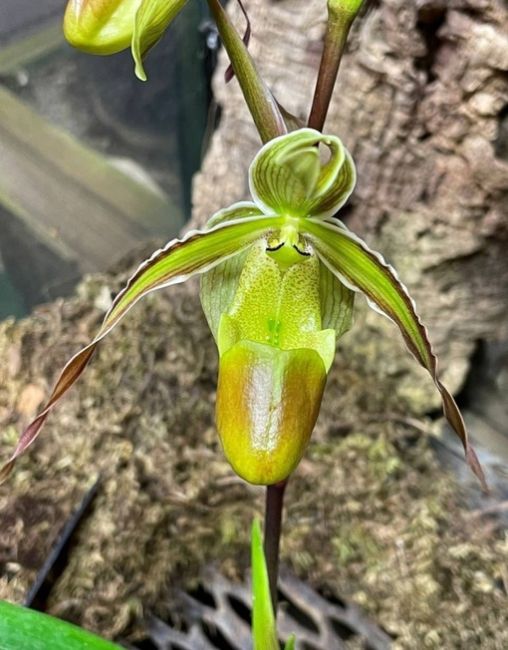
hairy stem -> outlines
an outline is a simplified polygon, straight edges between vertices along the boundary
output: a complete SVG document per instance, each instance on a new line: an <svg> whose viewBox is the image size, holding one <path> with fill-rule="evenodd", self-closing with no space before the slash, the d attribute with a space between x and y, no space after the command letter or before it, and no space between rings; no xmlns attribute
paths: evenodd
<svg viewBox="0 0 508 650"><path fill-rule="evenodd" d="M246 102L261 138L264 143L288 131L275 99L261 77L245 44L230 20L228 15L218 0L208 0L208 4L217 26L223 44L227 52L235 74L238 80Z"/></svg>
<svg viewBox="0 0 508 650"><path fill-rule="evenodd" d="M347 2L347 0L328 2L328 18L323 50L314 95L312 106L308 122L308 126L317 130L322 131L325 122L339 69L340 64L347 40L348 34L361 2ZM345 6L349 4L357 6Z"/></svg>
<svg viewBox="0 0 508 650"><path fill-rule="evenodd" d="M277 609L277 591L280 541L284 495L287 483L287 479L277 484L267 486L266 491L264 534L264 549L269 579L271 597L275 616Z"/></svg>

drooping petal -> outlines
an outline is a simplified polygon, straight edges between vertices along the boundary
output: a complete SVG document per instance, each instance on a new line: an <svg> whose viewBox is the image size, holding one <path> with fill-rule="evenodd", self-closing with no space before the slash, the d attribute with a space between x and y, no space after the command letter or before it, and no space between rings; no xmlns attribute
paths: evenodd
<svg viewBox="0 0 508 650"><path fill-rule="evenodd" d="M134 30L132 38L132 52L135 63L135 73L138 78L144 82L147 78L143 64L143 58L150 48L157 43L168 26L185 5L187 0L142 0L135 16L134 26Z"/></svg>
<svg viewBox="0 0 508 650"><path fill-rule="evenodd" d="M305 221L306 234L318 256L336 277L348 287L365 295L370 306L393 321L398 327L408 348L417 360L431 375L441 395L445 415L448 421L463 444L467 461L473 471L480 481L483 489L487 489L483 472L474 450L469 443L467 434L463 420L455 400L438 378L437 361L430 344L426 330L415 310L415 306L404 285L400 282L394 269L386 263L380 254L373 251L358 237L343 226L339 226L332 222L310 219Z"/></svg>
<svg viewBox="0 0 508 650"><path fill-rule="evenodd" d="M356 177L354 163L338 137L326 135L312 129L304 128L271 140L259 151L251 165L249 174L251 194L259 207L266 213L271 212L296 217L314 216L323 218L333 215L345 202L354 188ZM323 162L319 145L325 145L328 159Z"/></svg>
<svg viewBox="0 0 508 650"><path fill-rule="evenodd" d="M66 39L70 44L79 49L93 54L106 55L115 53L125 49L130 45L133 33L135 14L142 0L69 0L65 13L63 26Z"/></svg>
<svg viewBox="0 0 508 650"><path fill-rule="evenodd" d="M117 297L106 316L98 333L92 342L71 358L64 368L44 408L23 432L10 459L0 470L0 484L7 478L17 458L33 443L52 408L74 383L81 374L94 353L98 343L108 334L138 300L152 291L185 281L192 276L205 272L221 261L242 251L265 233L280 226L280 219L265 217L255 217L221 224L207 231L191 231L182 239L171 240L164 248L157 251L141 265Z"/></svg>

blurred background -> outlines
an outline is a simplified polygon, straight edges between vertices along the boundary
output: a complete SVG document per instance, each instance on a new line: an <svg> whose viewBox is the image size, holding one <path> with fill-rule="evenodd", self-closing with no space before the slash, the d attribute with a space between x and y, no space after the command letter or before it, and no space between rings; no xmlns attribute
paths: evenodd
<svg viewBox="0 0 508 650"><path fill-rule="evenodd" d="M209 83L214 57L213 41L203 3L189 3L169 34L152 53L148 64L149 84L136 80L129 50L115 57L92 57L74 50L63 40L61 25L65 0L2 0L0 7L0 318L25 315L36 305L68 294L84 273L104 270L145 240L174 237L190 214L191 177L200 165L208 126L210 97Z"/></svg>

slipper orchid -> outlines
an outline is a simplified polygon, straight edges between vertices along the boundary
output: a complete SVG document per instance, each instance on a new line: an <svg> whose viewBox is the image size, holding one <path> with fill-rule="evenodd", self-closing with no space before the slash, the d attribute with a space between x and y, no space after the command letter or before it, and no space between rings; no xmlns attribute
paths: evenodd
<svg viewBox="0 0 508 650"><path fill-rule="evenodd" d="M186 0L69 0L64 17L64 34L69 43L79 49L92 54L107 55L116 53L131 47L134 60L136 77L146 82L146 75L143 65L143 57L159 40L169 25L186 3Z"/></svg>
<svg viewBox="0 0 508 650"><path fill-rule="evenodd" d="M307 128L270 140L258 153L250 166L249 177L252 202L240 202L212 216L204 231L191 231L181 240L173 240L142 264L115 300L94 340L66 364L44 409L25 430L9 462L0 470L0 481L7 477L17 457L33 443L52 408L81 374L99 344L139 299L152 291L181 282L200 273L202 305L220 354L216 412L217 427L226 456L237 473L250 483L270 485L284 480L291 474L302 457L316 421L327 376L334 357L336 341L349 327L355 291L365 295L369 305L395 323L414 358L429 372L442 398L445 416L461 440L469 465L485 488L484 474L469 441L457 404L437 376L436 359L413 302L391 266L333 216L350 196L355 184L354 162L338 138Z"/></svg>

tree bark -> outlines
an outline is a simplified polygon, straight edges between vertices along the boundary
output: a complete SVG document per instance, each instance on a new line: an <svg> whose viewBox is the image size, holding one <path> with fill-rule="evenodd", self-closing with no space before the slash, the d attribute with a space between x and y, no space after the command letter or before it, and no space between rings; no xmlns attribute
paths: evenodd
<svg viewBox="0 0 508 650"><path fill-rule="evenodd" d="M358 184L352 200L338 217L392 261L415 299L439 357L443 377L453 391L460 388L469 369L469 360L478 339L500 340L508 336L508 258L505 253L508 236L508 220L503 206L508 188L508 37L506 33L508 10L503 0L418 0L386 0L370 4L370 10L357 20L341 70L325 130L341 137L354 157L358 171ZM307 117L321 49L325 15L324 3L293 0L278 3L250 0L246 4L253 27L251 51L279 101L302 120ZM216 208L247 196L246 171L259 143L235 82L225 87L222 74L226 61L223 53L214 86L217 101L223 106L223 118L194 186L194 222L201 225ZM415 368L390 326L375 314L361 314L364 334L358 326L344 339L344 355L363 356L366 373L398 375L397 390L417 413L438 405L438 397L425 376Z"/></svg>

